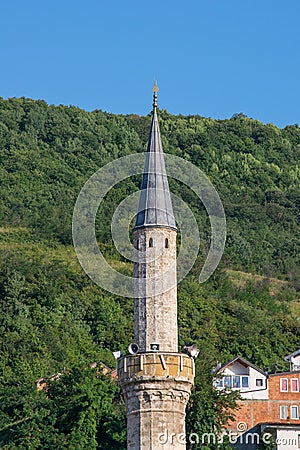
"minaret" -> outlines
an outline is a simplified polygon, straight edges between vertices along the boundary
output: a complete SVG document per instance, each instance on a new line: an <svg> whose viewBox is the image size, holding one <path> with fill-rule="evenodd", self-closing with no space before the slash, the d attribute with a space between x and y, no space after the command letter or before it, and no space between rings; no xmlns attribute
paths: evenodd
<svg viewBox="0 0 300 450"><path fill-rule="evenodd" d="M158 88L155 82L153 89L153 112L138 210L135 227L133 232L135 292L134 311L134 344L129 348L130 354L120 357L117 362L119 383L122 389L127 408L127 450L185 449L185 410L194 379L194 360L186 354L178 353L176 257L176 240L177 232L165 166L157 114L157 96Z"/></svg>

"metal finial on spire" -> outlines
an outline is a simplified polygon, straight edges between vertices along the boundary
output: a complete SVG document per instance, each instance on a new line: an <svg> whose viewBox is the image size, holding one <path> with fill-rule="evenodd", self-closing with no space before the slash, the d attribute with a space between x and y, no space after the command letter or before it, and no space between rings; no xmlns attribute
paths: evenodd
<svg viewBox="0 0 300 450"><path fill-rule="evenodd" d="M157 82L155 79L154 84L152 89L153 93L153 112L156 112L157 104L157 93L159 90L158 85L157 87Z"/></svg>
<svg viewBox="0 0 300 450"><path fill-rule="evenodd" d="M145 227L168 227L176 230L176 224L173 211L166 170L165 165L158 120L156 112L158 87L155 80L152 90L153 92L153 111L144 171L142 181L140 198L136 220L135 229Z"/></svg>

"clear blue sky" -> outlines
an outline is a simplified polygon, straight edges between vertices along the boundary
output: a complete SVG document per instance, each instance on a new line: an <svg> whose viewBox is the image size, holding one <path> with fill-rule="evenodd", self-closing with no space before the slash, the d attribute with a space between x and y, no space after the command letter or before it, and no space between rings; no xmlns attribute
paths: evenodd
<svg viewBox="0 0 300 450"><path fill-rule="evenodd" d="M57 104L72 104L88 110L99 109L116 113L147 114L151 107L151 88L155 77L160 87L159 106L175 114L198 114L215 118L228 118L238 111L266 123L271 122L281 127L300 122L300 0L175 0L148 1L54 0L4 0L0 7L0 96L5 98L25 96Z"/></svg>

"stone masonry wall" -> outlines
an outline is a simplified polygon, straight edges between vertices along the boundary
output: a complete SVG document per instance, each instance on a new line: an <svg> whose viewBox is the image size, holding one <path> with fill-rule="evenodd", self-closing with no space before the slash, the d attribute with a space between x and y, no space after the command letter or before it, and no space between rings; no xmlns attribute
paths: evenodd
<svg viewBox="0 0 300 450"><path fill-rule="evenodd" d="M169 228L147 228L135 229L134 234L135 262L134 266L135 288L134 320L135 326L134 332L135 340L142 352L149 351L151 344L159 344L161 351L177 352L178 348L177 325L177 288L176 265L176 231Z"/></svg>
<svg viewBox="0 0 300 450"><path fill-rule="evenodd" d="M188 355L175 353L147 353L135 355L128 355L121 357L118 361L118 377L127 408L127 428L128 432L127 445L127 450L182 450L186 449L185 422L185 410L194 380L194 362Z"/></svg>

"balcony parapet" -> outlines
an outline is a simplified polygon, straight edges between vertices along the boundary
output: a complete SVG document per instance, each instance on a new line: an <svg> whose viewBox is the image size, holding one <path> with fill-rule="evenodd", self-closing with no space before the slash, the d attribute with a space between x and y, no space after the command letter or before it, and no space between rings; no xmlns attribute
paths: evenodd
<svg viewBox="0 0 300 450"><path fill-rule="evenodd" d="M139 353L135 355L128 354L118 358L117 365L118 381L121 386L134 381L145 381L152 380L161 381L166 380L170 381L187 382L194 384L195 368L194 360L186 354L182 353L154 352L148 352L146 353Z"/></svg>

